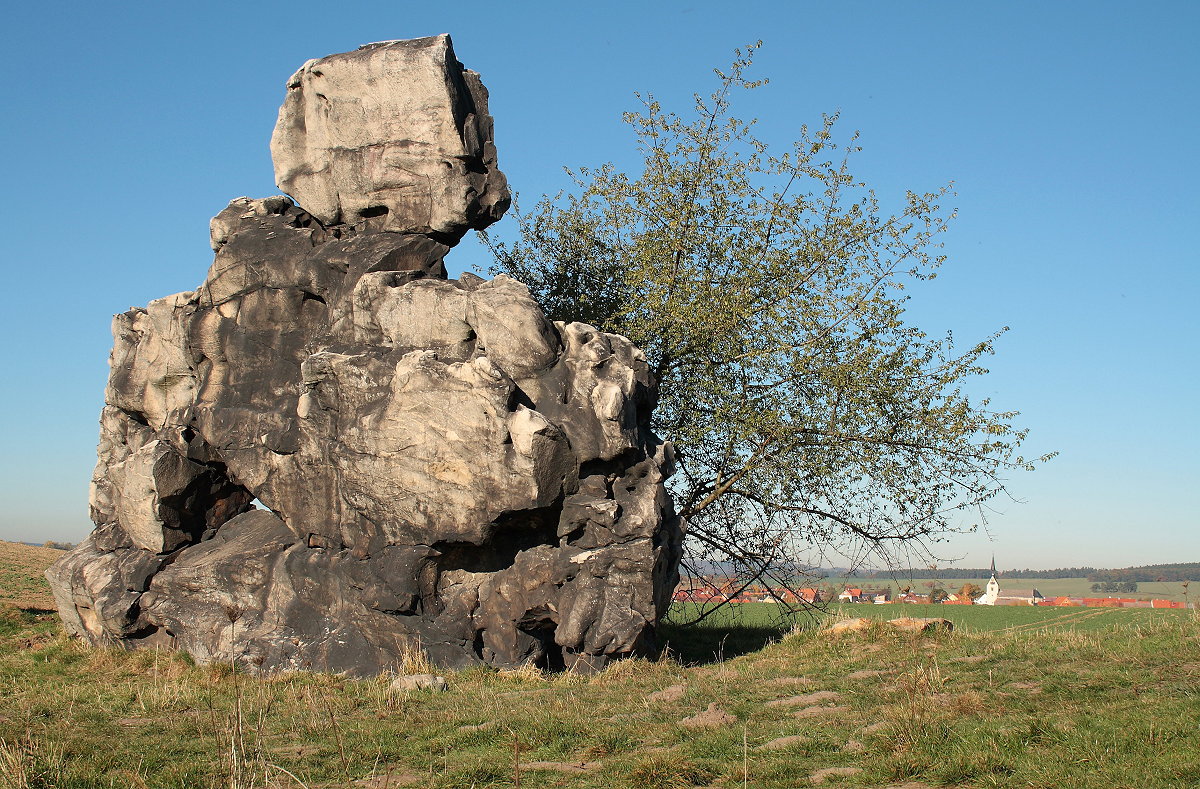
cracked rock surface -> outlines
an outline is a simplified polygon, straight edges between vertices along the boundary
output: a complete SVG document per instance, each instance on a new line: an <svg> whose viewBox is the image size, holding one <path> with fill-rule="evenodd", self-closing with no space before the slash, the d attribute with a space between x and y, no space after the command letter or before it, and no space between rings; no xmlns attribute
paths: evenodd
<svg viewBox="0 0 1200 789"><path fill-rule="evenodd" d="M308 669L366 675L397 669L404 653L419 647L439 666L536 664L553 669L595 670L615 658L653 651L655 625L676 583L682 528L663 483L672 468L671 449L648 429L656 390L642 352L625 339L582 324L548 321L523 284L505 277L447 279L443 259L464 232L499 219L509 198L498 168L482 82L455 60L448 36L374 45L308 63L292 78L272 144L279 184L294 196L235 200L210 223L215 259L202 285L117 316L90 508L96 531L46 573L67 629L92 641L183 648L200 661L235 660L250 670ZM420 172L421 189L397 184Z"/></svg>

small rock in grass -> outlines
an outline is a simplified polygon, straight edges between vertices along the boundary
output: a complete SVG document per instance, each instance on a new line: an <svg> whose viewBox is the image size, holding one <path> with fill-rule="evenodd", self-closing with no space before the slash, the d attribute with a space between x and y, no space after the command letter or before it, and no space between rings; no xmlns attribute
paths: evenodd
<svg viewBox="0 0 1200 789"><path fill-rule="evenodd" d="M680 721L680 725L687 728L714 728L730 724L736 721L736 717L720 709L715 701L704 711Z"/></svg>
<svg viewBox="0 0 1200 789"><path fill-rule="evenodd" d="M920 633L939 629L943 629L948 632L953 630L953 623L943 618L925 618L903 617L897 619L889 620L887 624L892 627L903 632Z"/></svg>
<svg viewBox="0 0 1200 789"><path fill-rule="evenodd" d="M438 692L448 690L448 682L444 677L428 674L412 674L398 677L389 685L389 690L393 692L402 692L424 690L429 690Z"/></svg>
<svg viewBox="0 0 1200 789"><path fill-rule="evenodd" d="M650 703L665 702L672 702L677 701L682 698L686 691L686 686L681 684L676 684L650 694L646 697L646 701Z"/></svg>
<svg viewBox="0 0 1200 789"><path fill-rule="evenodd" d="M820 769L814 772L809 776L810 781L815 785L825 783L829 778L837 776L851 776L863 772L862 768L852 767L832 767Z"/></svg>
<svg viewBox="0 0 1200 789"><path fill-rule="evenodd" d="M865 631L871 628L873 620L866 618L853 618L837 622L825 629L823 632L834 635L859 632Z"/></svg>

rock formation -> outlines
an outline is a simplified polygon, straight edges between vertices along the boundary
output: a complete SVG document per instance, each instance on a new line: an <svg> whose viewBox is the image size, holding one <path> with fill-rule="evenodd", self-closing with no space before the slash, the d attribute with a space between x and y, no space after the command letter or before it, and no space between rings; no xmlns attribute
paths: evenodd
<svg viewBox="0 0 1200 789"><path fill-rule="evenodd" d="M377 44L307 63L291 79L271 144L278 184L296 198L236 199L210 223L215 260L201 286L117 316L91 501L94 534L47 572L67 629L94 641L181 647L201 661L234 659L251 670L311 669L366 675L396 668L406 652L422 648L438 666L535 664L584 671L653 647L654 626L675 584L682 528L662 481L671 471L671 450L648 429L656 391L642 352L625 339L582 324L549 322L522 283L504 277L447 279L442 258L466 231L498 220L510 200L497 166L486 92L477 75L461 68L446 36Z"/></svg>

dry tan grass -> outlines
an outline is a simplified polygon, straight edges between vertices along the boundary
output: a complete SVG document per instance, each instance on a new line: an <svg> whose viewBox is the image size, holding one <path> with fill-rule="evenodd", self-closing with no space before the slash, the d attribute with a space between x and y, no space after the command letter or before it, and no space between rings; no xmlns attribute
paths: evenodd
<svg viewBox="0 0 1200 789"><path fill-rule="evenodd" d="M55 780L61 775L64 765L64 750L61 744L49 743L39 738L27 737L21 740L10 741L0 738L0 784L13 789L28 789L35 786L53 786Z"/></svg>
<svg viewBox="0 0 1200 789"><path fill-rule="evenodd" d="M0 541L0 604L7 603L26 609L54 609L54 604L49 585L43 574L50 565L64 555L65 551L4 541Z"/></svg>
<svg viewBox="0 0 1200 789"><path fill-rule="evenodd" d="M431 674L437 673L437 669L432 663L419 637L404 643L399 662L398 675Z"/></svg>

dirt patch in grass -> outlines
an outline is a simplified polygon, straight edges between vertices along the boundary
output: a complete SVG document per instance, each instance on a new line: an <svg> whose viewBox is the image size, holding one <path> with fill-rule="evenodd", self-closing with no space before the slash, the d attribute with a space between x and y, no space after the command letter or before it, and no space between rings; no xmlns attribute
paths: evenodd
<svg viewBox="0 0 1200 789"><path fill-rule="evenodd" d="M421 774L405 769L400 769L381 775L374 775L354 781L353 785L365 789L388 789L411 786L427 785L431 776L427 774Z"/></svg>
<svg viewBox="0 0 1200 789"><path fill-rule="evenodd" d="M812 705L824 701L831 701L840 698L841 694L835 691L822 690L811 693L799 695L769 701L764 705L769 708L782 707L790 707L804 705Z"/></svg>
<svg viewBox="0 0 1200 789"><path fill-rule="evenodd" d="M852 776L863 772L862 768L852 767L830 767L817 770L809 775L810 782L815 785L819 785L828 782L831 778Z"/></svg>
<svg viewBox="0 0 1200 789"><path fill-rule="evenodd" d="M672 702L680 700L686 694L686 686L681 684L676 684L650 694L646 697L646 701L650 703L655 703Z"/></svg>
<svg viewBox="0 0 1200 789"><path fill-rule="evenodd" d="M794 717L800 719L816 718L846 714L851 710L848 706L810 706L798 711L794 713Z"/></svg>
<svg viewBox="0 0 1200 789"><path fill-rule="evenodd" d="M686 728L715 728L728 725L735 722L737 718L721 709L715 701L703 711L680 721L680 725Z"/></svg>
<svg viewBox="0 0 1200 789"><path fill-rule="evenodd" d="M758 747L757 750L778 750L792 747L810 740L810 738L804 735L786 735L774 739Z"/></svg>
<svg viewBox="0 0 1200 789"><path fill-rule="evenodd" d="M521 764L521 769L531 771L547 771L574 774L584 773L601 768L600 762L585 762L537 761Z"/></svg>
<svg viewBox="0 0 1200 789"><path fill-rule="evenodd" d="M849 673L843 678L850 680L861 680L890 674L891 672L885 670L873 669L865 669Z"/></svg>
<svg viewBox="0 0 1200 789"><path fill-rule="evenodd" d="M1038 694L1043 692L1043 689L1040 683L1033 681L1019 681L1009 683L1008 687L1020 690L1025 690L1032 694Z"/></svg>

